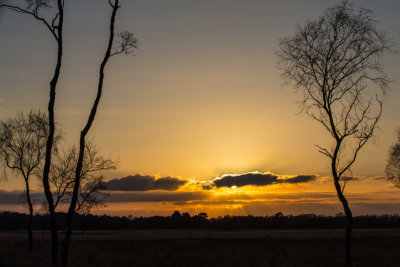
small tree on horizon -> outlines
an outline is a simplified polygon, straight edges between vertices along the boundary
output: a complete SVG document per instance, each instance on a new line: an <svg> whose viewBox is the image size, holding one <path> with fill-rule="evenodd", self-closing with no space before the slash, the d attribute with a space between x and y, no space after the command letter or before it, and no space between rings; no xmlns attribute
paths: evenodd
<svg viewBox="0 0 400 267"><path fill-rule="evenodd" d="M3 165L14 173L23 177L25 184L25 191L23 197L28 206L29 214L29 219L27 228L28 234L29 249L33 250L33 237L32 233L33 211L33 202L30 195L31 185L31 176L40 176L38 172L39 168L43 163L45 152L46 142L49 129L47 116L43 113L39 111L35 112L31 110L27 115L20 111L16 116L0 122L0 158ZM57 143L61 137L60 133L55 135L55 142Z"/></svg>
<svg viewBox="0 0 400 267"><path fill-rule="evenodd" d="M329 133L332 143L327 146L317 146L320 152L329 159L335 189L346 216L346 225L345 260L346 266L351 266L351 236L353 221L353 216L344 191L347 181L351 180L352 175L351 168L364 145L372 138L382 113L382 103L390 82L387 78L379 59L386 53L391 51L392 44L384 32L377 30L372 11L364 8L356 12L348 1L343 1L338 4L326 10L321 17L298 27L294 36L280 40L278 55L282 75L286 82L293 82L298 90L303 93L300 109L317 122Z"/></svg>

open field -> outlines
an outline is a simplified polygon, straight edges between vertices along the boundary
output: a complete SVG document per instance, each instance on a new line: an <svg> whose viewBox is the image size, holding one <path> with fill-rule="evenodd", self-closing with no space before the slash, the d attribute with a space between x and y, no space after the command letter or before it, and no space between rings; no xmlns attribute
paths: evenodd
<svg viewBox="0 0 400 267"><path fill-rule="evenodd" d="M122 231L88 232L82 237L78 231L74 234L71 248L70 261L70 266L343 266L343 230L334 229L332 230L275 230L245 231L179 230ZM398 266L400 259L398 251L400 244L400 229L355 229L353 243L353 258L354 266ZM30 256L27 251L26 236L25 232L2 232L0 236L0 266L49 266L48 254L49 244L48 232L43 237L41 232L35 232L35 250Z"/></svg>

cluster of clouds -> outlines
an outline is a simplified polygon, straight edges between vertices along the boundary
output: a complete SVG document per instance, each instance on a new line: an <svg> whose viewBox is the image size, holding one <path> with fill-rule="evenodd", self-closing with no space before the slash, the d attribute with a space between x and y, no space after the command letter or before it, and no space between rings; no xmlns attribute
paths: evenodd
<svg viewBox="0 0 400 267"><path fill-rule="evenodd" d="M209 189L213 187L232 187L254 186L266 186L276 184L294 184L311 182L316 179L316 175L300 175L293 177L289 178L285 178L276 174L268 173L252 172L241 174L228 174L221 177L213 180L211 185L209 184L204 187L204 189Z"/></svg>
<svg viewBox="0 0 400 267"><path fill-rule="evenodd" d="M156 179L156 177L148 175L141 175L137 174L133 176L128 176L123 178L111 180L105 183L107 190L112 191L144 191L157 190L176 191L180 187L186 184L188 180L172 177L165 177Z"/></svg>
<svg viewBox="0 0 400 267"><path fill-rule="evenodd" d="M233 187L254 186L266 186L276 184L292 184L307 183L316 180L316 175L298 175L290 178L283 176L270 173L250 172L249 173L237 174L226 174L211 181L203 182L196 182L200 184L203 190L210 190L214 188L228 187L229 188ZM175 191L185 185L193 182L186 179L171 177L156 178L155 176L135 174L135 175L111 180L105 183L107 190L112 191L145 191L158 190Z"/></svg>
<svg viewBox="0 0 400 267"><path fill-rule="evenodd" d="M299 175L291 177L269 173L251 172L240 174L226 174L209 181L197 181L175 177L158 177L150 175L142 175L138 174L120 178L113 179L105 182L106 189L111 193L105 201L109 203L126 202L168 202L205 201L213 195L211 190L225 187L230 188L234 187L253 186L267 186L275 184L293 184L313 182L317 177L314 175ZM9 204L24 203L24 191L10 191L0 190L0 204ZM31 197L36 205L44 200L43 192L37 191L31 191ZM245 195L241 197L249 198Z"/></svg>
<svg viewBox="0 0 400 267"><path fill-rule="evenodd" d="M290 191L283 194L279 191L263 190L263 187L275 185L285 185L319 183L325 183L329 177L318 177L314 175L301 175L289 176L270 173L251 172L239 174L226 174L209 181L197 181L175 177L158 177L150 175L133 175L117 179L109 180L106 184L110 194L105 200L106 205L110 203L110 207L123 207L123 203L138 203L134 205L129 204L129 209L143 209L143 207L157 207L155 212L160 212L169 207L174 210L178 206L185 210L201 208L208 212L226 213L228 209L233 207L240 208L243 214L263 214L279 210L291 213L303 212L311 209L323 213L333 214L341 208L334 191ZM397 191L385 191L380 192L366 193L352 193L349 197L353 207L360 213L364 213L370 205L375 205L375 210L390 213L394 210L400 199ZM0 208L9 209L10 205L17 206L17 203L24 204L23 190L13 191L0 190ZM246 187L244 186L260 187L260 190L233 190L234 194L215 194L214 190L225 188ZM45 198L43 192L33 190L31 194L34 204L39 206ZM355 177L355 181L368 179L380 181L383 177Z"/></svg>

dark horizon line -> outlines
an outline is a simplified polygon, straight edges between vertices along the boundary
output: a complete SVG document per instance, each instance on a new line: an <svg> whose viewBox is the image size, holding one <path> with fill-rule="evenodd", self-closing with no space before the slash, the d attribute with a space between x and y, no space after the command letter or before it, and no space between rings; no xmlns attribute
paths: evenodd
<svg viewBox="0 0 400 267"><path fill-rule="evenodd" d="M87 215L83 215L76 214L72 227L74 231L80 231L135 230L165 230L184 229L188 230L205 229L230 231L238 229L242 230L273 229L343 229L346 217L339 213L334 216L325 216L312 214L292 215L286 216L279 212L271 216L235 216L227 215L216 218L208 218L207 213L200 213L191 217L189 213L181 213L176 211L169 216L136 217L128 216ZM400 215L376 215L354 216L354 228L358 229L387 228L400 228ZM0 231L11 231L26 230L29 215L17 213L3 212L0 215ZM32 225L32 230L45 232L50 229L49 215L41 215L37 214L33 216ZM59 231L65 231L65 213L57 213L58 227Z"/></svg>

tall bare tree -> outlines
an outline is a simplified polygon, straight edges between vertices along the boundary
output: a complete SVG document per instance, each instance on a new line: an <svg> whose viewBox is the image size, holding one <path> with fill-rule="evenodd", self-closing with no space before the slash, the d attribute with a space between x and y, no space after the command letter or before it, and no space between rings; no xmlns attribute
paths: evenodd
<svg viewBox="0 0 400 267"><path fill-rule="evenodd" d="M398 139L397 143L391 146L390 150L389 151L389 156L385 171L388 180L393 183L396 187L400 189L400 129L397 130Z"/></svg>
<svg viewBox="0 0 400 267"><path fill-rule="evenodd" d="M82 170L85 155L86 141L86 137L94 121L100 101L103 89L104 74L105 68L110 58L115 55L122 54L132 54L137 47L137 40L132 33L126 31L118 34L118 38L119 38L114 47L114 28L117 11L120 7L119 4L119 0L107 0L112 10L109 27L109 35L107 47L104 57L100 65L99 73L99 77L96 97L93 104L87 121L80 134L78 159L75 172L74 184L70 204L66 218L66 225L65 236L63 241L62 258L61 266L67 266L68 258L68 252L72 231L72 224L74 215L76 211L76 207L78 203L78 199L81 186Z"/></svg>
<svg viewBox="0 0 400 267"><path fill-rule="evenodd" d="M55 212L53 208L54 204L53 198L48 180L51 162L51 158L55 132L55 123L54 110L56 95L56 90L61 68L63 52L63 37L64 7L64 0L54 0L56 3L55 14L43 14L49 12L50 10L54 11L51 7L51 3L53 0L25 0L26 5L24 8L14 5L0 4L0 8L6 8L12 11L32 16L36 20L42 23L49 31L56 42L57 46L57 57L53 75L50 81L50 96L48 106L48 135L46 145L45 160L42 179L43 183L44 191L48 204L51 223L51 237L52 243L51 247L52 265L58 265L58 245L57 226Z"/></svg>
<svg viewBox="0 0 400 267"><path fill-rule="evenodd" d="M57 58L53 76L50 82L50 98L48 106L48 117L49 131L46 144L46 149L45 160L42 177L44 190L48 204L48 209L51 221L51 241L52 239L51 251L52 265L58 265L58 248L57 225L54 207L55 205L49 182L49 175L51 163L51 158L54 139L55 129L54 109L56 96L56 89L61 70L61 66L63 55L63 34L64 12L64 0L25 0L26 6L22 7L16 5L4 4L0 3L0 8L5 8L18 13L29 15L43 24L50 32L56 41L57 45ZM114 26L117 9L120 7L118 0L107 0L112 9L112 13L110 23L110 32L108 46L103 60L100 66L98 92L94 103L90 113L88 121L81 133L79 155L75 173L75 178L70 208L67 214L67 225L63 253L63 265L66 265L66 258L71 232L71 226L72 220L78 200L81 172L84 157L85 143L85 138L94 120L98 105L101 97L104 75L104 70L109 58L118 54L132 54L137 47L137 40L132 33L126 31L119 34L115 49L113 49L114 33ZM56 2L56 8L51 7L52 2ZM47 14L43 13L51 12Z"/></svg>
<svg viewBox="0 0 400 267"><path fill-rule="evenodd" d="M3 165L16 173L22 176L25 182L25 192L24 197L29 209L28 236L30 251L33 247L32 225L33 217L33 205L30 194L31 177L37 175L37 170L43 162L47 138L49 129L47 116L41 112L30 111L27 115L20 111L16 116L0 122L0 158ZM56 140L60 139L60 135L56 135Z"/></svg>
<svg viewBox="0 0 400 267"><path fill-rule="evenodd" d="M363 8L356 12L350 2L343 1L338 4L326 10L322 16L297 28L295 35L281 40L277 54L283 78L288 82L293 82L298 90L302 91L303 95L300 109L315 120L328 132L332 139L332 143L327 146L317 146L320 152L329 159L334 185L339 199L343 207L346 217L346 223L345 262L347 267L351 265L351 236L353 220L352 213L344 193L345 184L352 176L351 168L357 158L360 151L373 136L374 131L381 116L383 97L388 88L389 82L380 62L381 55L391 51L392 43L383 32L376 29L373 11Z"/></svg>

